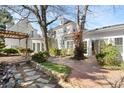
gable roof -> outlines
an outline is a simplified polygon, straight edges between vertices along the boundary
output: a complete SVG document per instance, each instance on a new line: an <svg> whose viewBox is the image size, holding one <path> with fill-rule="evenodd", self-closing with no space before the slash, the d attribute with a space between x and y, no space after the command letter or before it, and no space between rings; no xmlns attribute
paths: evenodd
<svg viewBox="0 0 124 93"><path fill-rule="evenodd" d="M20 32L29 34L29 37L32 33L32 31L34 35L33 35L32 39L41 39L41 37L38 33L37 35L37 32L32 26L28 20L29 19L25 18L23 19L22 19L16 23L16 24L9 28L7 29L9 30L17 32Z"/></svg>
<svg viewBox="0 0 124 93"><path fill-rule="evenodd" d="M35 30L29 22L27 18L23 18L25 19L22 19L17 23L13 26L7 29L10 30L18 32L28 33L29 35L30 32Z"/></svg>
<svg viewBox="0 0 124 93"><path fill-rule="evenodd" d="M70 24L75 24L75 22L71 20L69 20L67 21L61 25L59 25L49 30L56 30L61 28Z"/></svg>

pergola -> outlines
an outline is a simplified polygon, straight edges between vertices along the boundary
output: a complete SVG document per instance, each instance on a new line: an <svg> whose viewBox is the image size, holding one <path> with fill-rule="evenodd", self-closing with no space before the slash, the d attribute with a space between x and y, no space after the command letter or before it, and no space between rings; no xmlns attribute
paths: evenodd
<svg viewBox="0 0 124 93"><path fill-rule="evenodd" d="M28 49L28 39L29 35L25 33L12 31L8 30L1 30L0 28L0 37L7 38L17 39L21 40L22 39L26 39L26 43L25 41L26 45L26 58L28 54L28 52L27 47Z"/></svg>

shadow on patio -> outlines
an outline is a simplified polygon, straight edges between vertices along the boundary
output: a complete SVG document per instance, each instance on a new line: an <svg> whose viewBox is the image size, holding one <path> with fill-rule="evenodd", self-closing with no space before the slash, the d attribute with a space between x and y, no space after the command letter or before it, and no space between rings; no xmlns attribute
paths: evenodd
<svg viewBox="0 0 124 93"><path fill-rule="evenodd" d="M60 58L62 57L55 57L53 58L51 57L48 59L54 63L63 64L68 66L72 68L72 72L68 78L67 81L68 79L68 84L69 82L72 86L77 87L111 87L105 78L107 78L113 81L114 81L120 78L119 76L123 73L124 75L124 72L120 71L113 71L101 68L96 62L95 58L93 57L89 57L91 58L81 61L73 60L68 57Z"/></svg>

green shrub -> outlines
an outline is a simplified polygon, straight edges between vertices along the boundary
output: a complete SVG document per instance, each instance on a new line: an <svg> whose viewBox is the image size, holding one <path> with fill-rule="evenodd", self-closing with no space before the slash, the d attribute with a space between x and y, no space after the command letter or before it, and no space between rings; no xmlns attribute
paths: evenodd
<svg viewBox="0 0 124 93"><path fill-rule="evenodd" d="M69 49L65 49L67 50L66 55L73 55L74 53L74 49L70 48Z"/></svg>
<svg viewBox="0 0 124 93"><path fill-rule="evenodd" d="M66 54L67 50L65 49L61 49L60 54L62 56L66 56Z"/></svg>
<svg viewBox="0 0 124 93"><path fill-rule="evenodd" d="M87 54L85 53L87 53L87 49L85 47L83 50L83 53Z"/></svg>
<svg viewBox="0 0 124 93"><path fill-rule="evenodd" d="M113 46L110 44L106 46L101 50L101 53L97 54L96 57L97 61L102 65L118 65L119 66L121 62L120 62L118 58L119 58L120 54L118 50L115 46Z"/></svg>
<svg viewBox="0 0 124 93"><path fill-rule="evenodd" d="M16 49L12 48L6 48L2 50L4 54L5 52L7 55L12 54L18 54L20 52Z"/></svg>
<svg viewBox="0 0 124 93"><path fill-rule="evenodd" d="M18 50L22 53L26 53L26 48L18 48ZM33 52L34 51L29 48L27 48L27 52L30 53L31 53Z"/></svg>
<svg viewBox="0 0 124 93"><path fill-rule="evenodd" d="M48 52L37 52L39 53L35 53L32 57L32 61L33 60L39 63L44 62L46 61L49 55Z"/></svg>
<svg viewBox="0 0 124 93"><path fill-rule="evenodd" d="M3 49L0 49L0 53L3 52Z"/></svg>
<svg viewBox="0 0 124 93"><path fill-rule="evenodd" d="M99 64L101 65L105 65L104 62L104 60L105 54L101 53L97 54L96 53L96 58Z"/></svg>
<svg viewBox="0 0 124 93"><path fill-rule="evenodd" d="M52 56L56 56L60 55L60 50L56 48L51 48L50 51L50 55Z"/></svg>
<svg viewBox="0 0 124 93"><path fill-rule="evenodd" d="M4 39L3 41L2 41L0 40L0 49L7 47L5 45ZM0 38L1 39L2 39L4 38Z"/></svg>

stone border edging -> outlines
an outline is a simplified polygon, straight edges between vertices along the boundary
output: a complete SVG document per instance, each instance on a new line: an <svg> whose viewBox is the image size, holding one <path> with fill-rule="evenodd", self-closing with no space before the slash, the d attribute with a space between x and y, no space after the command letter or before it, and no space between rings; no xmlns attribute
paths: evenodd
<svg viewBox="0 0 124 93"><path fill-rule="evenodd" d="M50 70L45 68L45 67L36 62L31 60L30 62L32 66L38 70L42 71L46 74L52 77L53 77L58 80L58 85L59 83L62 87L67 88L71 88L73 87L69 84L65 82L65 81L67 77L67 74L66 76L63 74L53 71Z"/></svg>

